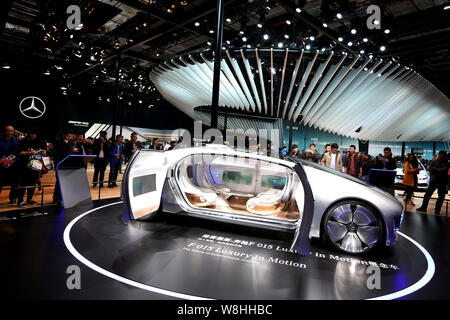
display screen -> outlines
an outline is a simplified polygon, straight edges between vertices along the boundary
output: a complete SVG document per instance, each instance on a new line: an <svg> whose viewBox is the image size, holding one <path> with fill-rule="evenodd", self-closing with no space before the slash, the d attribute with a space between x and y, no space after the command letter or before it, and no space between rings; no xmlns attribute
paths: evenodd
<svg viewBox="0 0 450 320"><path fill-rule="evenodd" d="M223 174L222 181L225 183L240 184L247 185L251 185L252 181L252 174L238 171L224 171Z"/></svg>
<svg viewBox="0 0 450 320"><path fill-rule="evenodd" d="M141 176L133 178L133 195L134 197L147 193L152 192L156 190L156 174L148 174L150 175Z"/></svg>
<svg viewBox="0 0 450 320"><path fill-rule="evenodd" d="M282 190L284 187L286 183L286 177L283 177L271 175L263 175L261 179L261 186L264 187L274 189Z"/></svg>

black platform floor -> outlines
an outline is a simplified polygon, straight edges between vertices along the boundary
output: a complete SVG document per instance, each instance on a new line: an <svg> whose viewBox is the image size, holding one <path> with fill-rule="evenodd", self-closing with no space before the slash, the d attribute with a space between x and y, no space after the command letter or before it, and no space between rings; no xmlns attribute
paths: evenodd
<svg viewBox="0 0 450 320"><path fill-rule="evenodd" d="M259 299L354 299L375 297L400 290L417 282L425 273L427 263L422 252L402 236L398 246L380 251L370 256L355 258L365 261L373 261L393 268L382 269L382 291L368 291L365 286L365 280L368 276L360 266L347 262L351 257L334 252L318 241L312 241L313 256L303 260L293 253L274 250L289 247L289 235L208 222L176 216L162 216L155 222L133 222L125 226L120 220L121 204L94 211L73 225L70 235L74 248L84 257L99 267L114 274L146 285L194 296L224 299L238 298ZM45 215L0 222L0 274L1 296L13 298L52 299L174 299L171 295L155 293L123 283L102 274L84 265L69 252L63 240L63 233L68 223L81 214L93 208L118 200L97 202L94 206L49 213ZM435 275L423 288L401 299L450 299L450 222L442 217L423 214L406 214L401 231L421 244L431 255L435 263ZM67 267L77 265L81 270L81 289L68 290L66 283L68 278ZM237 246L236 249L215 239L207 241L205 235L214 235L237 240L255 242L253 246ZM256 263L246 259L252 255L260 257L264 262ZM237 252L242 255L237 259L232 252ZM274 245L269 251L264 245Z"/></svg>

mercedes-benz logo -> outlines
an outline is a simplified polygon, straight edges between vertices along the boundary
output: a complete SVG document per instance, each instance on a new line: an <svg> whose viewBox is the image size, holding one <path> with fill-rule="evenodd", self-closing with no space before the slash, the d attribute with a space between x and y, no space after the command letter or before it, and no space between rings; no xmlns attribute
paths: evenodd
<svg viewBox="0 0 450 320"><path fill-rule="evenodd" d="M30 96L25 98L20 102L19 107L20 112L26 117L32 119L40 118L45 112L46 110L46 106L42 99L38 97L34 96Z"/></svg>

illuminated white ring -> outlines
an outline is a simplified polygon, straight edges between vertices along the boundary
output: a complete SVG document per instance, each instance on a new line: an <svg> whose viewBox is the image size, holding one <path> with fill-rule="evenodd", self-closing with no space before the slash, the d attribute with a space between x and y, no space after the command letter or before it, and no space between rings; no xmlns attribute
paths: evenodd
<svg viewBox="0 0 450 320"><path fill-rule="evenodd" d="M180 293L143 284L118 275L102 268L93 263L80 254L73 246L70 240L70 233L71 229L80 219L89 214L100 209L122 203L124 201L119 201L98 207L79 215L68 224L64 231L63 239L66 246L69 251L75 258L88 267L108 277L126 284L132 286L145 290L177 298L192 300L212 300L215 298L208 298ZM397 233L402 236L419 248L419 249L424 255L427 261L427 269L425 273L419 281L408 287L396 292L378 297L370 298L366 300L389 300L403 297L416 291L425 286L433 277L435 270L435 264L433 259L426 249L413 239L406 235L400 232Z"/></svg>

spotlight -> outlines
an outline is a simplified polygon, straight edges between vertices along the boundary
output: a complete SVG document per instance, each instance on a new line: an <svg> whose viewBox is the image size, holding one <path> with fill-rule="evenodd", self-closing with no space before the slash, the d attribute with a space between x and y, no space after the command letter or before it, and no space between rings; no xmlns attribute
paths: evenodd
<svg viewBox="0 0 450 320"><path fill-rule="evenodd" d="M450 10L450 5L448 5L443 8L445 10Z"/></svg>
<svg viewBox="0 0 450 320"><path fill-rule="evenodd" d="M357 32L358 31L354 28L352 29L351 30L351 34L356 34Z"/></svg>
<svg viewBox="0 0 450 320"><path fill-rule="evenodd" d="M342 42L344 40L342 39L344 38L340 37L339 36L338 41Z"/></svg>
<svg viewBox="0 0 450 320"><path fill-rule="evenodd" d="M11 67L9 64L5 63L2 65L3 70L4 69L10 69Z"/></svg>
<svg viewBox="0 0 450 320"><path fill-rule="evenodd" d="M91 55L90 59L91 61L95 61L95 56L93 55Z"/></svg>
<svg viewBox="0 0 450 320"><path fill-rule="evenodd" d="M244 34L244 32L245 31L241 30L239 32L240 35Z"/></svg>
<svg viewBox="0 0 450 320"><path fill-rule="evenodd" d="M328 27L328 24L327 23L323 23L323 27L326 28Z"/></svg>
<svg viewBox="0 0 450 320"><path fill-rule="evenodd" d="M302 12L301 8L298 7L294 10L298 13L301 13Z"/></svg>
<svg viewBox="0 0 450 320"><path fill-rule="evenodd" d="M281 42L278 43L278 48L282 48L283 47L283 43Z"/></svg>
<svg viewBox="0 0 450 320"><path fill-rule="evenodd" d="M105 100L108 102L110 102L110 98L109 97Z"/></svg>
<svg viewBox="0 0 450 320"><path fill-rule="evenodd" d="M142 100L137 101L140 103L138 104L142 104Z"/></svg>
<svg viewBox="0 0 450 320"><path fill-rule="evenodd" d="M200 24L198 21L194 23L194 24L197 28Z"/></svg>
<svg viewBox="0 0 450 320"><path fill-rule="evenodd" d="M262 28L264 26L260 23L258 23L257 26L258 28Z"/></svg>
<svg viewBox="0 0 450 320"><path fill-rule="evenodd" d="M67 90L67 87L63 86L61 86L60 89L63 90Z"/></svg>
<svg viewBox="0 0 450 320"><path fill-rule="evenodd" d="M386 47L385 46L381 46L380 48L380 52L381 50L382 52L386 50Z"/></svg>
<svg viewBox="0 0 450 320"><path fill-rule="evenodd" d="M289 39L289 35L288 34L284 34L284 38L287 39Z"/></svg>
<svg viewBox="0 0 450 320"><path fill-rule="evenodd" d="M315 39L315 37L314 36L310 36L309 40L310 39L312 41L316 40Z"/></svg>
<svg viewBox="0 0 450 320"><path fill-rule="evenodd" d="M306 45L306 49L309 50L311 49L311 47L308 43L308 45Z"/></svg>
<svg viewBox="0 0 450 320"><path fill-rule="evenodd" d="M268 40L269 39L269 35L268 34L264 34L263 37L264 40Z"/></svg>
<svg viewBox="0 0 450 320"><path fill-rule="evenodd" d="M46 76L50 75L50 71L49 70L45 70L44 73L44 75L48 75Z"/></svg>
<svg viewBox="0 0 450 320"><path fill-rule="evenodd" d="M209 30L209 33L212 34L214 33L214 30L210 29L212 30Z"/></svg>
<svg viewBox="0 0 450 320"><path fill-rule="evenodd" d="M207 41L207 43L210 47L212 43L211 41Z"/></svg>
<svg viewBox="0 0 450 320"><path fill-rule="evenodd" d="M132 103L131 102L130 100L128 103L128 104L130 107Z"/></svg>
<svg viewBox="0 0 450 320"><path fill-rule="evenodd" d="M245 42L247 41L247 37L243 36L245 37L242 37L242 41Z"/></svg>
<svg viewBox="0 0 450 320"><path fill-rule="evenodd" d="M322 48L321 51L323 52L327 49L324 48Z"/></svg>
<svg viewBox="0 0 450 320"><path fill-rule="evenodd" d="M290 25L291 23L291 21L290 20L286 20L286 24Z"/></svg>
<svg viewBox="0 0 450 320"><path fill-rule="evenodd" d="M62 70L64 68L61 66L57 65L53 66L58 70Z"/></svg>
<svg viewBox="0 0 450 320"><path fill-rule="evenodd" d="M228 40L226 40L226 43L229 45L232 43Z"/></svg>
<svg viewBox="0 0 450 320"><path fill-rule="evenodd" d="M226 22L229 23L233 22L232 21L230 18L226 18Z"/></svg>
<svg viewBox="0 0 450 320"><path fill-rule="evenodd" d="M337 13L336 17L339 19L342 19L342 14L341 13Z"/></svg>
<svg viewBox="0 0 450 320"><path fill-rule="evenodd" d="M72 33L69 37L70 39L74 39L72 38L74 37Z"/></svg>
<svg viewBox="0 0 450 320"><path fill-rule="evenodd" d="M352 46L353 44L351 41L347 43L348 46Z"/></svg>
<svg viewBox="0 0 450 320"><path fill-rule="evenodd" d="M363 38L363 42L368 42L368 38Z"/></svg>
<svg viewBox="0 0 450 320"><path fill-rule="evenodd" d="M385 34L389 34L390 33L390 29L386 29L384 32Z"/></svg>
<svg viewBox="0 0 450 320"><path fill-rule="evenodd" d="M364 50L360 50L360 54L364 54L366 52Z"/></svg>

